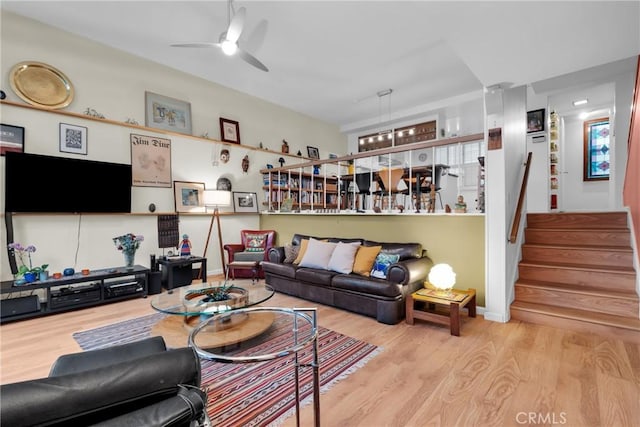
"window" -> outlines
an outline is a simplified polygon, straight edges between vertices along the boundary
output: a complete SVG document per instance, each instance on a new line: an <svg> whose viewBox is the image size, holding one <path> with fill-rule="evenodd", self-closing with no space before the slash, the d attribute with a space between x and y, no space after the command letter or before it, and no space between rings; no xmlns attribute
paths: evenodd
<svg viewBox="0 0 640 427"><path fill-rule="evenodd" d="M583 181L608 180L610 171L610 134L609 117L585 121L584 124L584 166Z"/></svg>

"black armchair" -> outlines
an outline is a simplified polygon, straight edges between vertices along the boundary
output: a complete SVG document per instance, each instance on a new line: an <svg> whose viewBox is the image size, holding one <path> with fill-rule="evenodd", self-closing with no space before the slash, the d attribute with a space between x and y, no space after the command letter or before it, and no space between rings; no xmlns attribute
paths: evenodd
<svg viewBox="0 0 640 427"><path fill-rule="evenodd" d="M164 341L160 336L132 343L62 356L55 362L47 378L0 385L0 410L2 425L17 427L21 426L60 425L142 426L190 426L209 425L206 413L206 393L200 389L200 359L191 347L167 350Z"/></svg>

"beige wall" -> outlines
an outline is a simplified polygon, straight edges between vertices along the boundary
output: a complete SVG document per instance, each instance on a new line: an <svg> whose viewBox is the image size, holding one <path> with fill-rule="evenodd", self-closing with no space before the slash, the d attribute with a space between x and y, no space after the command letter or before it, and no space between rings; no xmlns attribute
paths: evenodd
<svg viewBox="0 0 640 427"><path fill-rule="evenodd" d="M268 163L277 164L282 138L289 142L291 153L306 152L306 145L318 146L321 157L326 158L329 153L346 154L346 137L340 133L338 127L268 102L166 67L17 15L3 11L0 15L0 83L9 101L24 103L9 87L10 72L14 65L23 61L37 61L51 65L65 73L75 88L75 99L64 111L83 113L89 106L111 120L122 122L132 118L145 125L145 90L191 103L193 135L200 136L206 131L212 139L219 139L219 116L240 122L241 145L229 145L231 159L228 164L215 166L211 163L221 147L213 140L188 138L177 135L168 136L172 146L172 180L204 182L207 188L215 187L217 179L224 176L232 181L234 191L255 191L261 203L263 198L261 169ZM68 267L96 269L123 265L122 254L116 250L111 238L129 232L144 235L145 239L136 256L136 263L149 266L149 254L162 254L157 241L156 215L20 215L14 218L15 241L36 246L35 264L49 263L52 273ZM57 114L0 104L1 123L25 127L25 152L130 164L130 133L155 135L155 132ZM133 212L148 212L147 207L152 201L158 208L157 213L174 212L173 188L132 187ZM59 122L88 127L88 155L84 156L59 152ZM210 215L181 215L180 232L189 234L195 255L203 255ZM258 215L225 215L222 225L224 241L236 241L240 229L258 226ZM206 256L210 273L220 272L222 266L216 238L212 236ZM0 254L0 280L12 280L5 249ZM251 166L248 173L242 173L241 160L246 155L250 156ZM3 218L0 223L0 247L7 247ZM249 150L247 146L255 148L261 143L272 151ZM0 176L4 177L4 157L0 157ZM293 157L287 157L287 165L297 160ZM36 193L46 189L25 189ZM4 210L4 199L2 195L0 210Z"/></svg>
<svg viewBox="0 0 640 427"><path fill-rule="evenodd" d="M469 214L459 215L413 215L409 214L399 215L367 214L353 215L271 214L273 215L261 215L260 224L261 229L274 229L278 231L277 238L278 245L289 243L294 233L306 234L321 237L357 237L386 242L417 242L421 243L434 263L449 263L457 274L455 288L461 289L475 288L477 292L477 304L483 307L485 303L485 238L484 215Z"/></svg>

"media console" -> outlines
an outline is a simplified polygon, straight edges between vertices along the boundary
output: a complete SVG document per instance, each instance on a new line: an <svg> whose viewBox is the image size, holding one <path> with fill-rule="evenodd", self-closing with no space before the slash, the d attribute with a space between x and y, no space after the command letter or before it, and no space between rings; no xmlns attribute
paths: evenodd
<svg viewBox="0 0 640 427"><path fill-rule="evenodd" d="M7 322L109 303L141 296L146 298L149 268L137 265L131 268L122 267L93 270L87 276L80 273L58 279L51 279L44 281L38 281L25 285L15 286L13 281L0 281L0 293L2 297L0 304L0 324ZM40 296L34 294L39 290Z"/></svg>

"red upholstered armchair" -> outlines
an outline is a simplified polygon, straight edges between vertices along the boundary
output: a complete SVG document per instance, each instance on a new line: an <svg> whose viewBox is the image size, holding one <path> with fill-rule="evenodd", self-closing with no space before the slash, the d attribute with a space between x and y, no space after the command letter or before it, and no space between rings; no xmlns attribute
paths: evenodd
<svg viewBox="0 0 640 427"><path fill-rule="evenodd" d="M241 230L241 243L235 244L225 244L223 247L227 254L228 263L235 261L260 261L267 260L267 254L269 249L274 246L276 234L276 230ZM239 278L252 278L254 273L250 270L244 269L238 269L228 276ZM259 277L264 278L263 270L259 268Z"/></svg>

